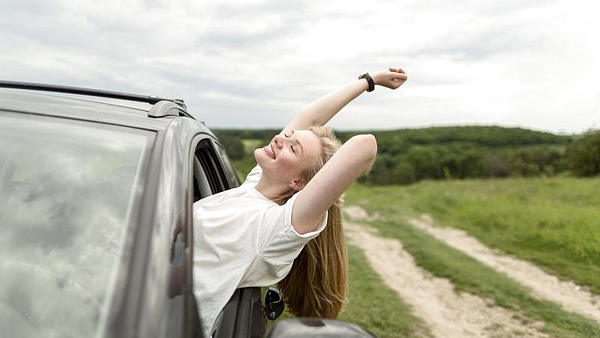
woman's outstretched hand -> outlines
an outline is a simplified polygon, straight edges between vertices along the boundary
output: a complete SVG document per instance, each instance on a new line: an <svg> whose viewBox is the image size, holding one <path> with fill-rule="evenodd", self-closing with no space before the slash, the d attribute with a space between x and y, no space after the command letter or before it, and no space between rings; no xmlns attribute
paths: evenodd
<svg viewBox="0 0 600 338"><path fill-rule="evenodd" d="M396 89L402 85L403 83L407 81L407 75L403 69L399 68L392 68L390 67L388 71L384 71L376 73L372 76L375 83L377 85L383 86L392 89Z"/></svg>

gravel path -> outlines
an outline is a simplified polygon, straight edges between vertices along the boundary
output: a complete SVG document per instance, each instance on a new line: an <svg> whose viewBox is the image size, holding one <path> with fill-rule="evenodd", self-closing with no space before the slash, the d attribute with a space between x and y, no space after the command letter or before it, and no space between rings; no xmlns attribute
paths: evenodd
<svg viewBox="0 0 600 338"><path fill-rule="evenodd" d="M567 310L587 317L600 322L600 296L594 295L570 281L560 281L556 276L550 275L531 263L497 252L487 247L476 239L470 236L464 231L454 228L433 226L434 220L430 215L423 215L420 219L409 219L410 224L428 233L437 239L458 250L462 251L484 264L506 275L530 289L535 297L557 303Z"/></svg>
<svg viewBox="0 0 600 338"><path fill-rule="evenodd" d="M424 320L435 337L453 338L486 337L548 337L538 330L544 323L533 323L525 324L515 318L515 314L503 308L491 305L488 300L466 293L456 293L448 280L432 276L429 272L417 266L412 256L404 250L400 241L378 236L374 228L346 221L346 231L349 243L362 249L372 267L389 287L397 292L405 302L412 306L414 314ZM367 222L372 219L362 208L355 206L348 206L343 209L352 222ZM420 220L418 226L426 231L430 231L425 220Z"/></svg>

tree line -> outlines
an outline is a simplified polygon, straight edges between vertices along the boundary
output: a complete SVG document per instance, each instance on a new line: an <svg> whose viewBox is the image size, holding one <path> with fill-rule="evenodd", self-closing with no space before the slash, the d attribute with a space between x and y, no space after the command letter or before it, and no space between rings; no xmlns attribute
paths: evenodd
<svg viewBox="0 0 600 338"><path fill-rule="evenodd" d="M514 177L531 177L563 175L570 175L586 177L600 175L600 130L591 130L580 135L562 135L519 128L510 128L494 126L458 126L454 127L435 127L415 129L356 131L336 131L336 135L343 141L359 133L373 133L378 141L378 156L371 172L362 179L363 182L379 185L394 184L409 184L424 180L455 179L472 179ZM251 146L263 145L269 142L279 130L267 129L243 130L220 129L214 131L241 172L246 172L253 163Z"/></svg>

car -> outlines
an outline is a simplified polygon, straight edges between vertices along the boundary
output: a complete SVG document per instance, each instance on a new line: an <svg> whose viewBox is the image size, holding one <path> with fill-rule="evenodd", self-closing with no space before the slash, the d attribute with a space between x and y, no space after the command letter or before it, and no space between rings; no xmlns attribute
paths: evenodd
<svg viewBox="0 0 600 338"><path fill-rule="evenodd" d="M202 337L198 313L203 309L193 295L193 228L192 204L199 199L239 185L240 180L223 147L213 132L190 114L182 100L75 87L22 82L0 81L0 331L7 337ZM267 337L372 337L366 331L350 323L312 318L287 319L272 325L267 334L264 317L263 288L246 288L237 290L219 317L213 337L226 338Z"/></svg>

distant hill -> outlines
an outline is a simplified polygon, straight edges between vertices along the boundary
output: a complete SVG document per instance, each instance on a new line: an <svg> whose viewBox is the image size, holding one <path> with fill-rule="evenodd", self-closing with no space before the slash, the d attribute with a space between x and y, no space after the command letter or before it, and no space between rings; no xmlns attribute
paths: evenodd
<svg viewBox="0 0 600 338"><path fill-rule="evenodd" d="M449 127L434 127L415 129L404 129L380 131L375 130L370 132L377 136L379 141L392 140L401 140L410 144L419 144L423 145L440 144L456 142L465 143L473 143L490 147L523 146L546 144L565 145L571 142L573 136L559 135L546 132L536 131L520 128L512 128L493 126L453 126ZM345 132L336 132L340 138L359 133L357 132Z"/></svg>
<svg viewBox="0 0 600 338"><path fill-rule="evenodd" d="M378 157L373 169L364 181L376 184L409 184L425 179L480 178L515 176L527 177L544 175L551 176L567 171L568 167L565 157L565 150L573 141L577 135L561 135L519 128L512 128L493 126L453 126L449 127L434 127L414 129L343 131L336 131L337 135L343 142L355 134L370 133L375 135L378 141ZM268 129L240 130L221 129L214 131L221 139L232 158L242 160L251 155L243 152L243 140L253 140L261 144L266 143L280 130Z"/></svg>

